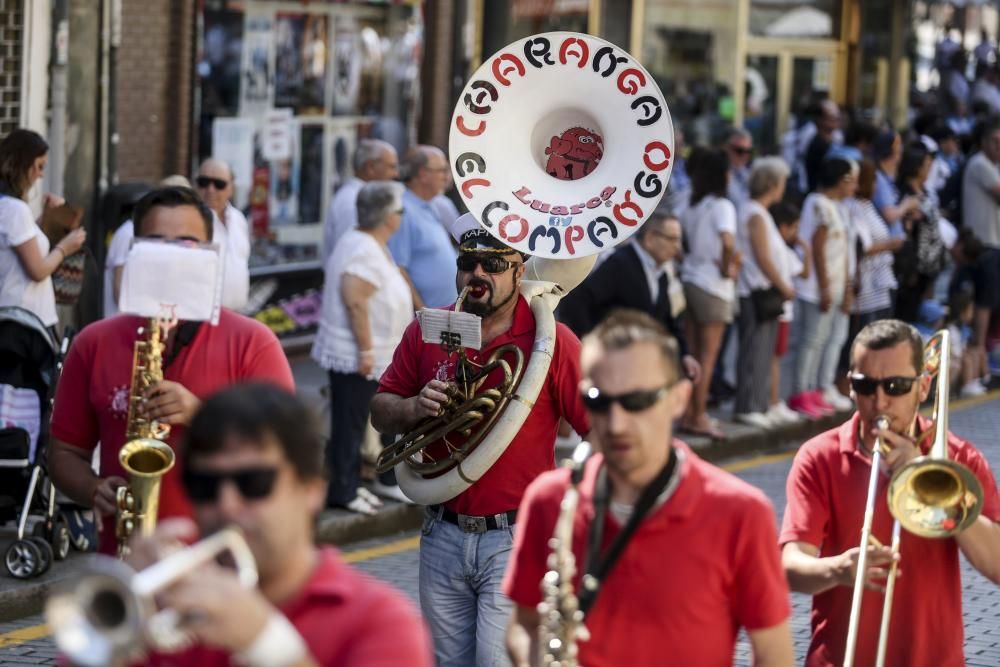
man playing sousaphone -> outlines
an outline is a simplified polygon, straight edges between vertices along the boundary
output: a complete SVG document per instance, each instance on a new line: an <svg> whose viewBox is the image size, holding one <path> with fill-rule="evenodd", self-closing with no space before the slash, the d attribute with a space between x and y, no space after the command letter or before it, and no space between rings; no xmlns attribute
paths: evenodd
<svg viewBox="0 0 1000 667"><path fill-rule="evenodd" d="M422 611L430 627L439 667L505 664L504 629L513 607L500 588L512 544L517 507L527 485L540 473L553 468L553 448L560 420L564 417L578 433L588 433L589 425L576 388L579 381L579 340L561 323L556 330L555 352L545 383L528 417L503 454L482 478L452 500L427 508L421 541L419 585ZM487 233L468 215L460 239L456 281L459 292L468 289L461 308L482 318L482 350L467 350L470 361L485 360L496 348L513 343L529 361L535 339L535 317L519 290L524 270L523 256ZM423 419L437 416L449 399L449 383L455 383L456 360L438 344L423 342L417 320L407 330L371 404L372 423L379 432L400 434L409 431ZM494 373L483 388L498 384Z"/></svg>
<svg viewBox="0 0 1000 667"><path fill-rule="evenodd" d="M861 554L859 546L874 451L881 441L886 450L884 467L891 476L928 450L928 443L915 437L935 427L917 412L931 389L931 378L924 370L924 344L917 329L899 320L879 320L863 328L852 343L850 383L858 412L847 422L810 440L798 451L786 484L787 505L779 538L783 564L792 590L813 595L812 639L805 664L811 667L844 665L855 580ZM982 486L982 513L956 537L929 539L904 530L900 536L898 566L905 574L894 587L885 664L934 667L963 665L962 592L959 551L989 580L1000 585L1000 497L986 458L970 443L947 432L947 457L969 469ZM887 580L894 557L890 548L893 519L887 499L888 475L878 475L870 533L880 543L868 546L865 587L861 602L854 665L874 665ZM879 431L876 424L884 415L889 428ZM936 510L924 512L930 518Z"/></svg>

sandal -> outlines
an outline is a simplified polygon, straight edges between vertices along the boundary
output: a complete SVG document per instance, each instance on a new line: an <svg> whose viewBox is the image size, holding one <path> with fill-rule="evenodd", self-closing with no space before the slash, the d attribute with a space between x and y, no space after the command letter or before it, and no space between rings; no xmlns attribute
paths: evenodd
<svg viewBox="0 0 1000 667"><path fill-rule="evenodd" d="M360 496L356 496L356 497L346 505L346 509L353 512L364 515L373 516L378 513L377 509Z"/></svg>
<svg viewBox="0 0 1000 667"><path fill-rule="evenodd" d="M369 503L374 508L381 508L384 504L381 498L380 498L363 486L359 486L357 490L357 496Z"/></svg>

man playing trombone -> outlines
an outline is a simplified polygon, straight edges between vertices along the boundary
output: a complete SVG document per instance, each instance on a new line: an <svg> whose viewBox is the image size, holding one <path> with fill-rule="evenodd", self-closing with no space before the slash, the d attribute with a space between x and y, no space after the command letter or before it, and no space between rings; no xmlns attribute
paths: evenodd
<svg viewBox="0 0 1000 667"><path fill-rule="evenodd" d="M787 503L780 535L783 565L792 591L813 594L812 635L806 666L842 665L853 649L855 665L875 665L885 598L890 600L885 664L936 667L964 664L959 550L990 581L1000 583L1000 495L986 459L973 445L947 432L947 458L968 468L982 486L981 514L956 536L930 540L902 529L897 554L890 548L894 527L887 496L890 479L903 468L929 451L929 436L936 425L918 415L919 406L929 395L932 378L925 370L923 341L915 328L899 320L881 320L864 327L852 344L850 381L857 412L849 421L808 441L797 453L786 485ZM866 507L865 498L870 484L874 491L866 569L854 647L847 649L854 585L861 553L860 542ZM890 575L895 561L901 576L893 597L884 593L894 582ZM882 474L872 475L872 458L883 458ZM883 416L889 422L880 429L875 425ZM925 514L932 515L941 509L929 507ZM946 414L947 404L942 404L938 415Z"/></svg>

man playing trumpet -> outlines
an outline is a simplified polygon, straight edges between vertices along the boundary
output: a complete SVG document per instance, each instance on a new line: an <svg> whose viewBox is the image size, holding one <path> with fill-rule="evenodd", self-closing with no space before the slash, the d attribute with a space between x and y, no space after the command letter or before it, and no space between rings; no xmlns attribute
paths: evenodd
<svg viewBox="0 0 1000 667"><path fill-rule="evenodd" d="M144 570L184 541L210 536L232 525L240 529L254 558L259 576L258 588L242 587L234 571L214 565L199 567L157 596L160 606L176 611L181 621L179 629L190 634L195 644L177 653L151 653L142 664L181 667L188 666L303 667L321 665L344 667L431 667L430 640L416 611L401 593L352 569L333 548L314 546L315 517L323 509L326 493L324 444L313 415L301 401L280 388L262 383L232 387L206 400L187 431L182 479L194 508L194 523L180 518L162 523L154 537L133 539L129 564Z"/></svg>
<svg viewBox="0 0 1000 667"><path fill-rule="evenodd" d="M935 667L964 664L959 550L985 577L1000 585L1000 495L987 461L973 445L949 433L947 439L948 458L969 468L982 485L984 495L981 516L954 538L926 539L902 530L898 556L889 549L893 522L885 494L892 474L928 451L929 440L916 437L935 426L918 415L919 406L928 397L932 379L924 371L924 344L917 329L899 320L881 320L864 327L852 344L850 381L857 412L847 423L811 439L798 451L786 484L787 503L780 538L783 565L792 590L813 595L812 638L806 662L807 667L839 666L844 663L852 596L860 555L859 542L874 449L881 439L888 474L879 477L871 533L877 539L868 546L868 569L861 605L855 665L875 665L875 661L886 580L894 559L906 573L895 587L886 656L888 664ZM876 420L885 415L889 428L877 431Z"/></svg>

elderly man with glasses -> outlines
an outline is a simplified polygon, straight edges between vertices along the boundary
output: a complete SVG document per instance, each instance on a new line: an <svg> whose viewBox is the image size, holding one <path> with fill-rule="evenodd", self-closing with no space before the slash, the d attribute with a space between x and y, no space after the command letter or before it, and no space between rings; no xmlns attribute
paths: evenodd
<svg viewBox="0 0 1000 667"><path fill-rule="evenodd" d="M730 174L727 197L738 209L750 199L749 185L750 165L753 152L753 139L751 134L742 128L732 126L726 134L722 146L730 165Z"/></svg>
<svg viewBox="0 0 1000 667"><path fill-rule="evenodd" d="M560 421L564 417L580 435L589 432L589 424L579 394L579 341L569 329L559 323L549 372L526 420L494 465L465 491L441 505L427 507L420 550L420 602L434 641L438 667L490 667L507 664L503 634L513 606L499 588L512 546L518 505L530 481L554 465L554 445ZM482 363L503 345L515 345L523 352L526 365L534 351L535 321L527 300L520 294L520 283L525 270L523 255L491 236L467 213L456 225L456 230L467 229L460 236L456 283L459 292L469 288L461 309L481 317L482 348L465 350L471 363ZM448 387L456 382L456 356L437 343L423 342L419 324L415 321L407 329L371 403L372 424L382 433L404 434L427 417L437 416L449 400ZM497 385L500 373L494 373L484 382L483 390ZM454 447L465 441L459 433L446 436ZM427 450L440 455L443 443L434 443Z"/></svg>
<svg viewBox="0 0 1000 667"><path fill-rule="evenodd" d="M219 245L224 267L222 301L222 306L239 311L246 306L249 296L249 259L251 248L249 228L246 216L231 203L234 193L234 176L230 167L221 160L210 158L202 163L194 180L199 195L214 214L213 242Z"/></svg>
<svg viewBox="0 0 1000 667"><path fill-rule="evenodd" d="M895 558L906 575L895 588L887 650L890 664L917 666L965 665L963 651L962 591L959 552L986 578L1000 585L1000 496L987 460L972 444L949 433L947 446L950 459L969 467L982 484L985 499L980 517L967 529L954 538L930 539L904 532L897 555L878 543L890 545L893 520L887 505L888 480L895 471L929 450L930 439L918 437L933 425L919 415L919 406L928 396L932 379L923 373L923 340L915 327L898 320L878 320L863 328L852 343L850 385L857 412L849 421L810 440L798 451L786 484L787 505L780 534L783 565L792 590L813 595L812 638L805 664L810 667L843 665L868 489L873 455L879 433L875 425L879 415L889 419L889 428L881 432L887 474L879 479L872 525L873 545L868 545L868 566L854 664L874 665L887 571Z"/></svg>

